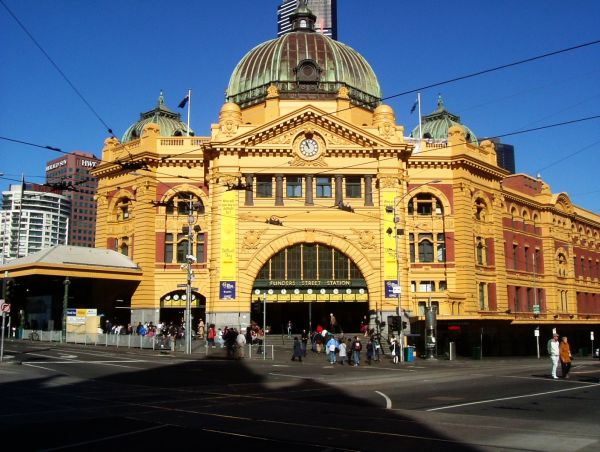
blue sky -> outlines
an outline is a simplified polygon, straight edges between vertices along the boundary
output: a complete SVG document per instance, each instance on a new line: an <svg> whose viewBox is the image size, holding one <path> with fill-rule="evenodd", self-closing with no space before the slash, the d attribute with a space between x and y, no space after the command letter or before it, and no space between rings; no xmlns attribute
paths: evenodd
<svg viewBox="0 0 600 452"><path fill-rule="evenodd" d="M216 122L231 72L243 55L255 45L275 37L277 0L184 1L180 0L2 0L28 29L118 138L143 112L154 108L161 88L168 106L174 110L190 88L193 92L191 125L197 135L209 135L210 124ZM496 66L599 39L600 2L596 0L569 2L554 0L455 1L451 2L380 0L374 1L338 0L339 40L361 52L378 75L384 97ZM423 91L423 115L434 111L438 93L442 94L447 109L457 115L479 136L492 136L600 114L600 44L546 59ZM71 151L84 150L100 156L107 130L0 4L0 136ZM566 191L577 205L600 213L600 186L597 173L600 162L600 119L546 130L508 137L502 140L515 146L518 172L542 176L554 192ZM43 182L45 163L60 155L55 152L0 140L0 190L24 173L27 181ZM416 96L411 94L389 100L407 133L417 124L416 114L408 114Z"/></svg>

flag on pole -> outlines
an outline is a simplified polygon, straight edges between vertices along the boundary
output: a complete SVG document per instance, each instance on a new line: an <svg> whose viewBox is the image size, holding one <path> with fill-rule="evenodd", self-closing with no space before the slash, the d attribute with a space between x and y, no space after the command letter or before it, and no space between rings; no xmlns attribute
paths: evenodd
<svg viewBox="0 0 600 452"><path fill-rule="evenodd" d="M186 95L178 105L178 108L184 108L189 100L189 95L190 94Z"/></svg>
<svg viewBox="0 0 600 452"><path fill-rule="evenodd" d="M415 101L411 108L410 113L411 114L415 112L413 111L415 111L418 104L418 100L416 101Z"/></svg>

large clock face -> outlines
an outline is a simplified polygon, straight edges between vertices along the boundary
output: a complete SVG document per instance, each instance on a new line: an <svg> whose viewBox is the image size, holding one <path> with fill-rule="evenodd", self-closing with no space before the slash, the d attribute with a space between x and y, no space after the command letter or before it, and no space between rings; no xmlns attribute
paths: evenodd
<svg viewBox="0 0 600 452"><path fill-rule="evenodd" d="M318 144L316 140L308 138L310 139L304 139L300 144L300 145L299 149L302 155L306 157L314 157L318 152Z"/></svg>

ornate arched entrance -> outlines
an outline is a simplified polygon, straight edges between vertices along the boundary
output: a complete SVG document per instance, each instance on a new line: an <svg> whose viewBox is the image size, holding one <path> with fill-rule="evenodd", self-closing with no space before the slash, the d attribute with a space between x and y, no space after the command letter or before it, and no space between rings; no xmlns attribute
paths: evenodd
<svg viewBox="0 0 600 452"><path fill-rule="evenodd" d="M263 320L263 310L266 306L266 322L273 334L285 331L288 321L292 322L294 332L313 329L319 324L325 328L329 328L330 315L334 314L342 331L358 331L361 320L369 314L369 294L366 280L355 262L348 256L336 248L324 243L299 243L282 249L267 260L258 273L252 288L252 306L251 319L262 326Z"/></svg>

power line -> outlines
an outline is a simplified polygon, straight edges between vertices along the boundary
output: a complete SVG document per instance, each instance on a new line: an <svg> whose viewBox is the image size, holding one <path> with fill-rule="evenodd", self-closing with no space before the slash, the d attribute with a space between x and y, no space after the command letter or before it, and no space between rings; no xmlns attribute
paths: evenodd
<svg viewBox="0 0 600 452"><path fill-rule="evenodd" d="M61 69L54 61L41 45L12 11L8 7L3 0L0 0L0 2L21 28L38 48L67 83L103 125L111 136L114 136L112 129L107 124L100 116L92 106Z"/></svg>

